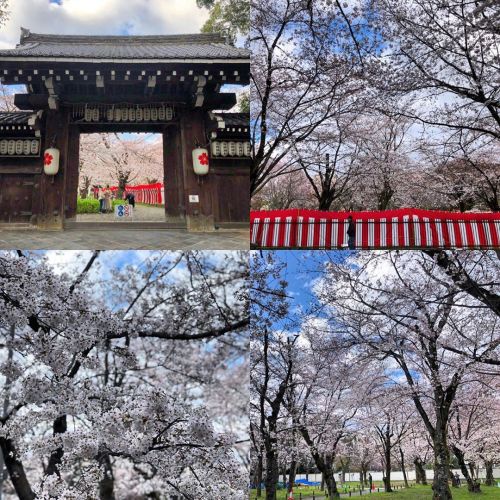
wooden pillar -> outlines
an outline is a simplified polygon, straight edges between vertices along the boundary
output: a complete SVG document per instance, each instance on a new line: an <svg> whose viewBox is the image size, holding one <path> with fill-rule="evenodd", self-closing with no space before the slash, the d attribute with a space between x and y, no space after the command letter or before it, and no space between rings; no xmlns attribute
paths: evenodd
<svg viewBox="0 0 500 500"><path fill-rule="evenodd" d="M184 187L185 189L184 198L186 205L186 217L188 230L193 231L215 231L214 216L214 181L213 177L210 173L206 176L201 177L196 175L193 170L192 151L199 144L204 145L207 141L204 122L206 111L199 109L193 110L186 110L181 117L181 141L184 172Z"/></svg>
<svg viewBox="0 0 500 500"><path fill-rule="evenodd" d="M186 214L186 207L184 197L184 189L183 166L181 144L180 129L177 127L168 127L163 134L163 154L164 170L165 210L167 221L171 222L175 222L180 220L184 222Z"/></svg>
<svg viewBox="0 0 500 500"><path fill-rule="evenodd" d="M37 224L39 229L53 230L62 230L64 218L65 178L67 168L68 150L68 134L69 114L63 109L57 111L53 110L49 110L45 112L46 116L45 137L42 143L42 156L41 161L43 166L43 151L48 148L53 146L60 150L60 167L57 175L51 176L41 173L40 184L39 214L37 218Z"/></svg>
<svg viewBox="0 0 500 500"><path fill-rule="evenodd" d="M80 133L76 125L69 125L68 144L68 150L66 167L65 198L65 218L74 218L77 214L77 203L80 167Z"/></svg>

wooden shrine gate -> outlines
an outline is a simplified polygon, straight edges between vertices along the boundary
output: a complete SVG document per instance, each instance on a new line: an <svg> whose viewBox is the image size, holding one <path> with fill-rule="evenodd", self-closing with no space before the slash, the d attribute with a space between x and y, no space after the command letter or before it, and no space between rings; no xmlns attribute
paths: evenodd
<svg viewBox="0 0 500 500"><path fill-rule="evenodd" d="M219 91L224 84L245 85L249 83L249 51L229 45L221 36L214 34L159 36L63 36L34 34L23 28L20 43L15 49L0 51L0 80L7 85L26 85L27 93L14 95L14 103L22 111L0 114L0 223L28 222L42 229L63 229L65 222L75 220L79 172L80 134L103 132L145 132L162 134L164 151L165 213L167 222L186 224L189 230L210 230L226 224L249 224L249 170L250 166L249 115L223 112L236 105L236 94ZM193 169L192 150L200 146L209 150L209 174L197 176ZM60 152L60 169L54 177L43 173L44 151L52 146Z"/></svg>

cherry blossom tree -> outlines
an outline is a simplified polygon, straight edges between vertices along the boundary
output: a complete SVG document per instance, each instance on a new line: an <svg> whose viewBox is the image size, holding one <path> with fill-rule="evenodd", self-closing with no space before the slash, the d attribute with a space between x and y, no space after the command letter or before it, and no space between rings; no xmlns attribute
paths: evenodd
<svg viewBox="0 0 500 500"><path fill-rule="evenodd" d="M2 25L8 18L8 7L9 3L8 0L0 0L0 25Z"/></svg>
<svg viewBox="0 0 500 500"><path fill-rule="evenodd" d="M285 172L278 178L271 179L252 199L252 208L257 209L267 209L272 210L279 209L302 208L307 208L311 199L311 191L308 186L304 181L302 172L294 168L291 168ZM311 204L311 209L315 206Z"/></svg>
<svg viewBox="0 0 500 500"><path fill-rule="evenodd" d="M351 107L363 85L359 75L362 65L360 56L374 41L363 32L364 21L357 9L345 9L340 2L317 1L301 2L254 0L251 5L251 44L253 53L251 91L251 115L254 162L251 173L251 193L256 194L272 177L279 177L294 160L287 157L298 145L308 140L311 134L328 119L335 115L340 102L344 111Z"/></svg>
<svg viewBox="0 0 500 500"><path fill-rule="evenodd" d="M127 184L144 184L151 179L160 179L162 183L164 178L163 153L162 138L154 139L147 135L138 135L131 138L118 135L100 134L87 134L81 136L80 173L80 187L83 191L87 183L85 180L92 179L93 184L102 185L116 185L119 189L119 197L123 193Z"/></svg>
<svg viewBox="0 0 500 500"><path fill-rule="evenodd" d="M372 253L366 252L358 255L352 264L344 265L329 263L326 268L326 276L317 290L322 302L331 304L335 322L343 324L345 341L384 359L391 358L400 372L409 397L423 421L432 443L434 455L434 498L451 498L448 482L450 458L448 440L448 428L458 390L474 376L475 365L482 356L496 358L498 354L498 318L487 305L462 290L446 275L435 261L422 253L415 252L393 253L388 252ZM486 270L482 276L480 268L472 270L480 280L488 282L490 276L497 276L500 269L497 261L495 268ZM480 260L483 254L477 253L471 260ZM467 355L468 351L476 353L477 357Z"/></svg>
<svg viewBox="0 0 500 500"><path fill-rule="evenodd" d="M407 112L423 122L457 132L465 130L481 135L488 135L498 140L500 136L500 121L498 95L499 83L495 76L498 72L499 33L491 29L490 21L485 20L490 14L494 17L499 14L497 6L490 4L480 8L473 2L458 0L444 3L437 0L419 0L409 3L403 3L396 0L384 0L380 2L383 38L390 43L386 61L388 71L379 73L379 82L384 87L400 93L419 92L432 101L431 107L420 101L418 106Z"/></svg>
<svg viewBox="0 0 500 500"><path fill-rule="evenodd" d="M249 323L246 299L247 262L244 253L217 254L158 252L112 254L97 252L69 257L65 265L55 266L46 255L3 252L0 256L0 313L2 400L6 401L1 422L0 444L12 489L21 500L36 498L131 498L140 494L156 498L164 494L190 499L208 497L233 499L245 497L246 409L245 383L247 340L246 329Z"/></svg>
<svg viewBox="0 0 500 500"><path fill-rule="evenodd" d="M14 104L14 94L11 89L7 86L0 84L0 111L10 112L17 111L17 109Z"/></svg>
<svg viewBox="0 0 500 500"><path fill-rule="evenodd" d="M252 323L251 338L251 424L254 443L258 448L253 450L256 456L254 460L257 468L255 475L259 490L265 465L266 500L276 500L276 485L279 473L278 462L278 443L279 421L292 377L294 362L292 350L295 339L287 337L283 331L281 321L286 317L288 306L286 283L281 276L282 267L271 252L264 257L257 253L252 253L250 286L251 304L250 312Z"/></svg>

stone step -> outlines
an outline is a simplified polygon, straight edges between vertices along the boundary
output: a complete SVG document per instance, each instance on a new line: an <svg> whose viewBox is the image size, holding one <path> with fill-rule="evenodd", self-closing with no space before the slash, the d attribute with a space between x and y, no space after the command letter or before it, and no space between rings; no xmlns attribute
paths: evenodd
<svg viewBox="0 0 500 500"><path fill-rule="evenodd" d="M186 225L181 223L155 222L86 222L66 221L64 227L67 230L111 231L134 230L153 230L186 231Z"/></svg>
<svg viewBox="0 0 500 500"><path fill-rule="evenodd" d="M249 231L250 230L250 226L249 222L226 222L222 223L217 223L215 224L215 228L219 230L245 230Z"/></svg>
<svg viewBox="0 0 500 500"><path fill-rule="evenodd" d="M37 228L29 223L0 223L0 230L32 230Z"/></svg>

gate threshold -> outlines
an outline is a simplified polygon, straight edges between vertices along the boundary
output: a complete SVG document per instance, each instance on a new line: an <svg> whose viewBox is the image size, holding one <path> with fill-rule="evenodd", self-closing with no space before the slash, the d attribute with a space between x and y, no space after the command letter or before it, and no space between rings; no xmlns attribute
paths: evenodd
<svg viewBox="0 0 500 500"><path fill-rule="evenodd" d="M176 222L175 223L171 222L86 222L66 221L64 225L64 229L68 230L111 231L134 230L159 230L182 231L186 231L188 226L184 223Z"/></svg>

